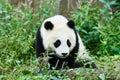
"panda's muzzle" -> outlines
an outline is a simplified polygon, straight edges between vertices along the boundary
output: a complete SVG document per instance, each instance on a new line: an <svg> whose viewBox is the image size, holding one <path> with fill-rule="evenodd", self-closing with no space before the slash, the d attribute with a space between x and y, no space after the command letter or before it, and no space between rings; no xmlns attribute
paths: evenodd
<svg viewBox="0 0 120 80"><path fill-rule="evenodd" d="M57 52L53 51L49 51L48 54L49 57L56 57L61 58L65 58L69 56L71 56L67 54L69 53L61 53L61 56L55 53Z"/></svg>
<svg viewBox="0 0 120 80"><path fill-rule="evenodd" d="M63 56L65 56L69 53L62 53Z"/></svg>

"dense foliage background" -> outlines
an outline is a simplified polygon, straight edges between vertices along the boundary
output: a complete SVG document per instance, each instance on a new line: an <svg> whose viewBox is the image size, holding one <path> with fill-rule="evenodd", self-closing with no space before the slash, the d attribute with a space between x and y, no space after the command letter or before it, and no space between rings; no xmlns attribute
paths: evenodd
<svg viewBox="0 0 120 80"><path fill-rule="evenodd" d="M83 68L75 69L71 71L65 69L59 70L48 70L49 65L47 65L47 63L43 64L42 60L39 65L38 65L35 54L35 40L36 32L43 20L56 14L55 11L58 7L55 2L51 0L52 1L43 0L44 4L44 6L39 5L37 12L33 12L30 6L26 4L22 4L22 7L17 7L10 5L8 1L1 0L0 3L0 80L46 80L50 79L57 80L72 80L70 79L77 80L120 80L120 10L120 3L116 2L116 0L107 0L109 1L103 0L99 0L101 4L102 4L106 7L102 7L98 5L97 4L93 6L89 1L83 1L83 5L70 13L70 19L74 20L76 24L76 28L80 35L85 45L88 50L88 53L92 55L93 59L96 63L98 65L98 69L89 69ZM113 12L110 11L112 6L114 6L117 10Z"/></svg>

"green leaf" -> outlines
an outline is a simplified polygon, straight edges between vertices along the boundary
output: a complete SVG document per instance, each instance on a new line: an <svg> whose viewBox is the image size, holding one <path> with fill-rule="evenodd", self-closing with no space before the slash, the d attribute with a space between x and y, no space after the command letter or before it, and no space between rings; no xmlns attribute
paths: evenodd
<svg viewBox="0 0 120 80"><path fill-rule="evenodd" d="M105 73L103 73L99 75L99 77L101 80L105 80Z"/></svg>
<svg viewBox="0 0 120 80"><path fill-rule="evenodd" d="M25 75L32 73L28 70L24 70L21 72Z"/></svg>
<svg viewBox="0 0 120 80"><path fill-rule="evenodd" d="M50 80L59 80L57 77L53 76L52 77L51 75Z"/></svg>
<svg viewBox="0 0 120 80"><path fill-rule="evenodd" d="M110 2L110 5L116 5L117 4L116 0L114 2L114 0Z"/></svg>
<svg viewBox="0 0 120 80"><path fill-rule="evenodd" d="M106 0L99 0L100 2L106 4L107 3Z"/></svg>

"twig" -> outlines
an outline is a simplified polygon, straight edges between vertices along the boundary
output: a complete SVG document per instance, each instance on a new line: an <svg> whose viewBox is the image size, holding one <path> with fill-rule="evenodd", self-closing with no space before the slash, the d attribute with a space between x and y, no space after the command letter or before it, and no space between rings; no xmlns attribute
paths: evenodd
<svg viewBox="0 0 120 80"><path fill-rule="evenodd" d="M62 65L61 70L62 70L65 64L65 60Z"/></svg>
<svg viewBox="0 0 120 80"><path fill-rule="evenodd" d="M57 68L59 61L59 59L58 59L55 66L55 70Z"/></svg>

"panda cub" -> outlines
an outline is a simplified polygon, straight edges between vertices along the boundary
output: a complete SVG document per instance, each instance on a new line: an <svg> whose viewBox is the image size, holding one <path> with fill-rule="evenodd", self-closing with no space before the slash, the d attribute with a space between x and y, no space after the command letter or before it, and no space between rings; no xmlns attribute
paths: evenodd
<svg viewBox="0 0 120 80"><path fill-rule="evenodd" d="M39 28L37 32L36 39L36 54L37 58L41 56L43 57L43 55L47 53L44 53L47 51L48 53L53 52L55 53L51 55L48 54L48 55L50 58L49 57L48 61L50 64L50 68L55 67L56 65L57 63L57 65L56 69L61 69L63 67L69 66L67 67L71 68L75 68L84 66L83 62L79 62L78 60L79 58L84 60L87 61L91 61L91 59L89 55L88 54L84 54L85 50L85 48L80 37L76 31L75 27L75 23L71 20L67 20L64 16L60 15L56 15L56 16L51 17L45 20ZM87 65L84 67L88 67L87 68L91 66L92 65ZM92 64L93 69L95 66L95 64Z"/></svg>

